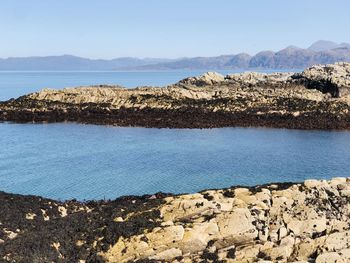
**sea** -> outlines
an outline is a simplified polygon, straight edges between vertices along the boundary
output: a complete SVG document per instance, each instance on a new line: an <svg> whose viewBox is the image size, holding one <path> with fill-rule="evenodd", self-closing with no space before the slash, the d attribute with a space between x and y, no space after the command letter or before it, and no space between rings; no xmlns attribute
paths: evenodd
<svg viewBox="0 0 350 263"><path fill-rule="evenodd" d="M191 193L207 189L223 188L238 185L250 186L275 182L300 182L308 178L325 179L342 176L350 177L350 131L313 131L258 128L175 129L133 128L70 123L32 124L20 124L4 122L0 124L0 190L11 193L37 195L60 200L75 199L80 200L103 199L114 199L121 196L151 194L158 192L175 193ZM130 88L137 86L162 86L174 83L186 77L200 74L204 71L119 72L23 72L0 72L0 100L6 100L45 88L59 88L98 84L117 84ZM220 71L225 75L234 71Z"/></svg>

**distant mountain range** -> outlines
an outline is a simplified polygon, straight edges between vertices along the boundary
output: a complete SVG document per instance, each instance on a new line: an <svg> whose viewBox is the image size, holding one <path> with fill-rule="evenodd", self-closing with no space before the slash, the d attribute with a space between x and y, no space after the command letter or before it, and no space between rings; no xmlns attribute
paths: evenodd
<svg viewBox="0 0 350 263"><path fill-rule="evenodd" d="M0 70L69 70L116 70L128 68L133 68L147 65L151 65L161 63L166 63L174 60L169 59L165 59L149 58L143 59L127 57L118 58L109 60L99 59L91 59L85 58L69 55L64 55L60 56L32 57L13 57L5 59L0 59Z"/></svg>
<svg viewBox="0 0 350 263"><path fill-rule="evenodd" d="M294 46L290 46L277 52L271 51L262 51L253 56L243 53L232 55L224 55L213 57L202 57L171 59L149 58L144 59L127 57L108 60L100 59L90 59L78 57L70 55L42 57L17 57L0 59L0 70L182 70L235 69L295 69L304 68L314 64L325 64L343 61L350 62L350 43L344 43L339 44L334 42L321 40L314 43L309 47L305 49L299 48Z"/></svg>

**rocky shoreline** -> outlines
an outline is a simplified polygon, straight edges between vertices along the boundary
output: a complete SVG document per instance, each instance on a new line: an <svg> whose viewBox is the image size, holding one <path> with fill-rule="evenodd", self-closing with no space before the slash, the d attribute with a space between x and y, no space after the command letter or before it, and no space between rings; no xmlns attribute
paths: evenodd
<svg viewBox="0 0 350 263"><path fill-rule="evenodd" d="M234 187L216 190L207 190L199 193L180 195L162 194L122 197L112 201L95 201L79 202L74 200L62 202L34 196L17 195L0 192L0 261L11 262L185 262L350 262L350 178L334 178L330 180L307 180L303 183L291 183L271 184L252 187Z"/></svg>
<svg viewBox="0 0 350 263"><path fill-rule="evenodd" d="M47 89L4 102L0 102L0 121L29 122L58 122L71 121L84 123L105 124L121 126L135 126L165 128L205 128L222 127L249 126L304 129L350 129L350 63L337 63L328 65L317 65L306 69L301 73L245 73L223 76L219 74L210 72L198 77L191 77L166 87L141 87L133 89L127 89L117 86L95 86L54 90Z"/></svg>

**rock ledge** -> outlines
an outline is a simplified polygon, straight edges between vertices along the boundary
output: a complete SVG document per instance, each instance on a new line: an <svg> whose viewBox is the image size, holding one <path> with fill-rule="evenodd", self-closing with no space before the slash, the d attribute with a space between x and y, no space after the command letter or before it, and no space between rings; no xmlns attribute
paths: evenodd
<svg viewBox="0 0 350 263"><path fill-rule="evenodd" d="M350 178L334 178L330 180L307 180L303 183L290 183L272 184L253 187L235 187L217 190L207 190L199 193L175 196L161 194L139 197L125 197L112 201L95 201L80 203L75 201L61 202L30 196L23 196L0 193L0 202L4 212L0 214L0 254L3 260L11 262L185 262L350 262Z"/></svg>

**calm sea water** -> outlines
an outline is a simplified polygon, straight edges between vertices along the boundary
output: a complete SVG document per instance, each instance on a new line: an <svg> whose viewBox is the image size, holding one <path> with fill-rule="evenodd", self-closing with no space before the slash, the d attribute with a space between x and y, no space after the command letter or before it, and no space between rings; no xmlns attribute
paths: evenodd
<svg viewBox="0 0 350 263"><path fill-rule="evenodd" d="M3 191L26 194L33 194L62 199L75 198L79 199L114 198L123 195L153 193L158 191L179 193L198 191L207 188L227 187L233 185L252 185L280 181L301 181L307 178L328 178L336 176L350 176L349 168L350 158L350 132L300 131L295 130L226 128L218 129L162 129L128 128L72 124L14 124L2 123L0 127L0 187Z"/></svg>
<svg viewBox="0 0 350 263"><path fill-rule="evenodd" d="M216 129L161 129L127 128L66 123L56 124L22 124L0 123L0 190L15 193L40 195L58 199L90 199L113 198L124 195L154 193L159 191L176 193L193 192L208 188L219 188L234 185L251 185L281 181L302 181L308 178L329 178L337 176L350 176L349 166L350 160L350 132L303 131L279 129L230 128ZM202 72L125 72L4 72L0 72L0 98L6 99L46 87L56 88L89 84L118 83L128 87L140 85L165 85L190 75L197 75Z"/></svg>

